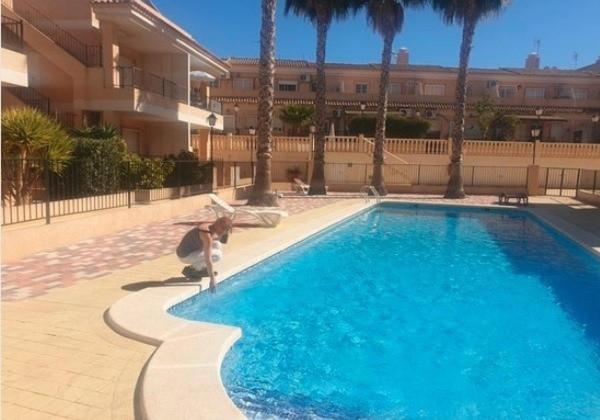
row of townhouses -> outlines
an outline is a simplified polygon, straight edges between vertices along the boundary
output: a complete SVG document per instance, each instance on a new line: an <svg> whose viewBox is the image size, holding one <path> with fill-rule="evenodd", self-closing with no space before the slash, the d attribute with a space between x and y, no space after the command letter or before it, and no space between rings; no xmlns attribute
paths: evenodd
<svg viewBox="0 0 600 420"><path fill-rule="evenodd" d="M121 130L130 150L145 155L162 155L183 150L205 149L212 119L214 130L245 135L257 125L258 63L256 59L218 58L184 30L168 19L148 0L2 0L2 109L27 105L38 108L69 126L80 126L111 123ZM541 69L538 54L530 54L523 68L470 69L469 114L466 127L468 139L480 136L473 114L473 105L485 95L489 95L500 109L520 119L515 140L530 140L532 126L542 126L542 141L569 142L592 142L600 139L598 116L600 112L600 61L578 70ZM402 48L392 69L389 109L392 116L426 118L430 123L429 138L447 138L451 131L456 75L456 68L410 64L408 51ZM379 72L379 64L331 64L327 65L327 104L331 128L337 134L347 134L350 120L360 115L373 115L376 107ZM279 118L280 108L290 104L311 104L314 97L315 63L300 60L278 60L276 67L275 132L282 136L290 130Z"/></svg>
<svg viewBox="0 0 600 420"><path fill-rule="evenodd" d="M554 68L540 68L540 57L534 53L527 57L524 68L470 69L468 90L469 114L466 123L466 138L480 138L479 128L474 118L473 105L487 94L495 104L496 108L518 118L516 140L531 140L531 127L542 127L542 141L569 142L590 142L600 138L597 119L600 108L600 59L596 63L578 70L561 70ZM426 118L430 123L429 138L447 138L451 130L456 85L457 68L439 66L410 64L408 50L402 48L397 56L397 62L392 66L389 99L389 111L392 116ZM336 135L347 134L349 120L360 115L376 114L380 67L376 64L343 64L331 63L326 65L326 77L328 114ZM225 61L230 67L229 78L215 81L212 96L222 103L225 117L225 130L243 133L256 125L256 106L258 91L257 59L232 58ZM290 104L311 104L314 96L315 63L300 60L278 60L276 67L275 96L276 111ZM275 130L280 134L287 134L287 126L276 117Z"/></svg>

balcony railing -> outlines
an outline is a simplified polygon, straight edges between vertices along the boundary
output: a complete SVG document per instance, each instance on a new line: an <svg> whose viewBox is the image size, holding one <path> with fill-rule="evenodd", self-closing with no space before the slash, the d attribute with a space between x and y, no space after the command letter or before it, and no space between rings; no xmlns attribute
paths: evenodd
<svg viewBox="0 0 600 420"><path fill-rule="evenodd" d="M6 16L2 16L1 29L2 43L2 48L5 48L20 52L23 50L23 26L22 21L13 19Z"/></svg>
<svg viewBox="0 0 600 420"><path fill-rule="evenodd" d="M177 101L187 103L188 94L187 93L187 88L177 84L174 82L157 75L145 71L135 66L115 66L116 77L115 86L120 88L131 87L173 99Z"/></svg>
<svg viewBox="0 0 600 420"><path fill-rule="evenodd" d="M58 111L52 108L50 99L35 89L30 87L6 86L8 87L3 88L17 98L26 105L38 110L54 119L65 127L72 128L76 126L76 113Z"/></svg>
<svg viewBox="0 0 600 420"><path fill-rule="evenodd" d="M101 46L97 45L87 45L59 26L37 9L24 0L20 0L14 3L14 11L33 26L49 38L64 50L83 64L88 67L98 67L102 66L102 53ZM4 36L4 30L2 35Z"/></svg>
<svg viewBox="0 0 600 420"><path fill-rule="evenodd" d="M8 92L9 92L25 104L30 107L37 109L43 113L48 115L51 113L50 108L50 99L39 92L35 89L30 87L25 87L11 86L6 88Z"/></svg>
<svg viewBox="0 0 600 420"><path fill-rule="evenodd" d="M222 114L222 104L221 102L204 97L193 91L190 96L190 105L199 108L207 110L218 114Z"/></svg>
<svg viewBox="0 0 600 420"><path fill-rule="evenodd" d="M115 87L124 88L131 87L172 99L186 104L188 100L188 91L186 87L165 78L143 70L134 66L118 66L114 68L115 72ZM190 105L199 108L220 114L222 113L222 106L221 102L206 98L196 92L190 92Z"/></svg>

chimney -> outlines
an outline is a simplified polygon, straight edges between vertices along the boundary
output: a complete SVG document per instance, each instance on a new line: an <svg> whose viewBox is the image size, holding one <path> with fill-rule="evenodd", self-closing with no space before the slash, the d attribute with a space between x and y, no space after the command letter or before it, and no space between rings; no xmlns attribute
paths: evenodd
<svg viewBox="0 0 600 420"><path fill-rule="evenodd" d="M397 65L404 65L404 66L409 64L409 51L406 47L401 47L397 55Z"/></svg>
<svg viewBox="0 0 600 420"><path fill-rule="evenodd" d="M538 54L534 52L533 52L528 55L528 56L525 62L525 69L532 70L536 70L540 68L540 59Z"/></svg>

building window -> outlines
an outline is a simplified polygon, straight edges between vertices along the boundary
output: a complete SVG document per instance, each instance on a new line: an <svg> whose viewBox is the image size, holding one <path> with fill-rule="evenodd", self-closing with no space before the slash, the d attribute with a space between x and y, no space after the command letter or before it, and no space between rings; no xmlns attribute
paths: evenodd
<svg viewBox="0 0 600 420"><path fill-rule="evenodd" d="M103 113L100 111L83 111L82 114L82 120L83 126L88 127L92 127L99 126L102 124L103 120Z"/></svg>
<svg viewBox="0 0 600 420"><path fill-rule="evenodd" d="M572 97L572 92L571 88L561 86L556 88L556 98L559 99L571 99Z"/></svg>
<svg viewBox="0 0 600 420"><path fill-rule="evenodd" d="M293 92L297 91L297 83L295 82L281 81L278 84L278 89L279 91L288 92Z"/></svg>
<svg viewBox="0 0 600 420"><path fill-rule="evenodd" d="M392 83L390 84L389 93L394 95L398 95L402 93L402 85L398 83Z"/></svg>
<svg viewBox="0 0 600 420"><path fill-rule="evenodd" d="M365 83L357 83L355 86L355 92L358 94L366 94L368 91L368 85Z"/></svg>
<svg viewBox="0 0 600 420"><path fill-rule="evenodd" d="M241 90L245 91L252 90L254 86L253 79L247 78L235 78L237 79L233 79L233 89L236 90Z"/></svg>
<svg viewBox="0 0 600 420"><path fill-rule="evenodd" d="M575 99L584 100L588 99L588 89L584 88L573 88L573 98Z"/></svg>
<svg viewBox="0 0 600 420"><path fill-rule="evenodd" d="M499 86L498 91L498 96L502 98L511 98L515 96L516 94L516 88L513 86Z"/></svg>
<svg viewBox="0 0 600 420"><path fill-rule="evenodd" d="M326 91L331 92L339 93L343 93L344 91L344 86L343 82L337 81L330 81L326 86Z"/></svg>
<svg viewBox="0 0 600 420"><path fill-rule="evenodd" d="M439 84L425 84L424 89L424 95L429 96L444 96L445 94L445 85Z"/></svg>
<svg viewBox="0 0 600 420"><path fill-rule="evenodd" d="M528 98L544 98L545 96L545 88L534 88L530 87L525 89L525 97Z"/></svg>

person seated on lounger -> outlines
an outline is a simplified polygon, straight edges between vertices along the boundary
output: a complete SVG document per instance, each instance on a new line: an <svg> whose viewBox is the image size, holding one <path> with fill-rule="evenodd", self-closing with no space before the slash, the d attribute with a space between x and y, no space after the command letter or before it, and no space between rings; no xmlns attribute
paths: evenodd
<svg viewBox="0 0 600 420"><path fill-rule="evenodd" d="M176 254L182 262L189 265L182 270L182 274L188 278L200 278L206 276L210 276L210 288L213 293L216 287L215 278L215 273L213 270L213 263L222 259L221 243L226 243L233 224L230 218L225 216L218 218L214 223L205 223L201 224L187 232L182 239L176 250Z"/></svg>

